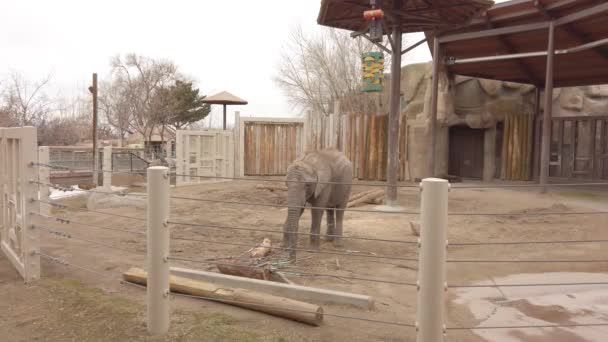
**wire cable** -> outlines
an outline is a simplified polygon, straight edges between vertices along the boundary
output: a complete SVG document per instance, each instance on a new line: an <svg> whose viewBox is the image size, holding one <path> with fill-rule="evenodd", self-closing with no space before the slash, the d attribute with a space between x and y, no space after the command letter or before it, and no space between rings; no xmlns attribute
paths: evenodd
<svg viewBox="0 0 608 342"><path fill-rule="evenodd" d="M225 226L221 225L209 224L201 224L172 221L171 220L167 223L175 225L180 225L196 227L217 229L238 230L246 231L263 232L282 234L285 232L281 231L273 230L239 227ZM295 232L291 232L288 234L293 234L305 236L322 236L356 240L399 243L416 245L419 243L416 241L393 240L385 239L370 238L347 236L331 235L317 234L313 233Z"/></svg>
<svg viewBox="0 0 608 342"><path fill-rule="evenodd" d="M357 277L344 276L333 274L321 273L317 273L304 271L297 269L289 269L288 273L297 273L302 275L313 276L318 276L338 278L352 280L372 282L390 284L397 285L401 285L413 287L417 287L417 284L413 283L402 282L380 279ZM229 263L219 263L208 261L196 259L192 259L183 257L176 257L170 256L169 260L192 262L203 264L212 265L231 266L235 266L235 264ZM238 265L236 266L252 269L259 269L261 268L256 266L242 265Z"/></svg>
<svg viewBox="0 0 608 342"><path fill-rule="evenodd" d="M584 327L591 327L608 326L608 323L577 323L573 324L560 324L538 325L530 325L508 326L487 326L465 327L447 327L446 330L478 330L501 329L529 329L552 328L561 328Z"/></svg>
<svg viewBox="0 0 608 342"><path fill-rule="evenodd" d="M270 182L297 183L305 183L303 184L312 183L318 184L337 185L364 186L375 187L386 187L409 188L419 188L419 185L390 185L387 183L365 183L343 182L316 182L294 180L278 179L252 178L236 177L214 176L186 175L187 174L171 174L175 176L192 178L213 179L238 180L247 181Z"/></svg>
<svg viewBox="0 0 608 342"><path fill-rule="evenodd" d="M566 187L589 186L608 186L608 182L590 182L588 183L575 183L553 184L548 184L544 185L536 184L511 184L489 185L471 185L451 186L451 189L490 189L513 188L528 188L551 187Z"/></svg>
<svg viewBox="0 0 608 342"><path fill-rule="evenodd" d="M449 259L445 262L452 263L607 263L608 260L596 259L598 260L469 260Z"/></svg>
<svg viewBox="0 0 608 342"><path fill-rule="evenodd" d="M131 286L142 289L146 289L146 286L134 283L120 279L116 279L110 275L81 266L73 264L62 258L52 256L39 252L38 253L40 256L50 261L69 267L86 271L91 273L101 278L117 281L122 285ZM255 303L240 301L215 298L203 296L198 296L171 292L171 296L196 299L202 299L221 303L232 304L237 304L251 305L259 307L274 308L288 311L304 313L316 315L318 312L296 309L279 307L267 304ZM415 328L416 326L412 324L401 323L350 316L326 313L321 314L325 316L366 322Z"/></svg>
<svg viewBox="0 0 608 342"><path fill-rule="evenodd" d="M448 288L489 288L510 287L542 287L565 286L587 286L604 285L608 285L608 282L582 282L580 283L545 283L523 284L503 284L481 285L448 285Z"/></svg>
<svg viewBox="0 0 608 342"><path fill-rule="evenodd" d="M145 252L140 252L124 248L118 247L108 244L76 236L72 234L38 225L32 225L36 229L41 229L51 234L64 238L77 240L104 247L116 250L144 256L146 255Z"/></svg>
<svg viewBox="0 0 608 342"><path fill-rule="evenodd" d="M175 199L195 201L202 202L210 202L227 204L242 205L252 206L275 207L287 208L306 209L329 210L337 211L364 212L370 213L391 214L419 215L419 212L397 211L385 211L366 209L335 208L323 207L301 206L297 206L282 204L271 204L261 203L245 202L225 200L209 199L196 198L176 196L172 196L169 198Z"/></svg>
<svg viewBox="0 0 608 342"><path fill-rule="evenodd" d="M310 253L350 256L356 257L373 258L396 260L411 261L418 261L418 259L412 258L407 258L390 256L380 255L360 255L352 253L344 252L335 252L323 250L317 250L296 248L284 247L274 247L273 245L272 249L275 249L291 251L298 251ZM261 247L265 247L257 244L252 245L250 244L218 241L202 239L191 238L175 237L170 238L174 240L187 241L201 242L215 244L228 245L246 247L252 248Z"/></svg>
<svg viewBox="0 0 608 342"><path fill-rule="evenodd" d="M586 211L584 212L535 212L513 213L483 213L461 212L451 212L447 214L450 216L537 216L560 215L587 215L608 214L608 211Z"/></svg>
<svg viewBox="0 0 608 342"><path fill-rule="evenodd" d="M562 240L540 241L516 241L494 242L476 242L462 243L458 242L454 243L450 242L447 247L454 246L469 246L502 245L524 245L547 244L571 244L594 243L604 243L608 242L605 238L600 240Z"/></svg>
<svg viewBox="0 0 608 342"><path fill-rule="evenodd" d="M88 212L92 212L106 215L111 216L123 218L137 220L142 221L146 221L146 219L144 218L135 217L117 214L106 212L85 208L82 208L70 206L62 204L52 202L38 199L31 199L34 201L47 204L58 208L76 210Z"/></svg>
<svg viewBox="0 0 608 342"><path fill-rule="evenodd" d="M142 235L146 235L146 233L142 231L136 231L110 227L81 222L63 218L41 214L36 212L32 212L32 214L36 215L43 218L55 220L60 223L67 224L73 224L96 228L108 230L128 233Z"/></svg>

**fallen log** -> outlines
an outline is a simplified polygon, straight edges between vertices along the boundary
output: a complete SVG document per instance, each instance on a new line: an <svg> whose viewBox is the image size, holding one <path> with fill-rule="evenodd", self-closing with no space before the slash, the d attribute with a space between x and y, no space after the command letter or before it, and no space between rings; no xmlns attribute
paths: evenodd
<svg viewBox="0 0 608 342"><path fill-rule="evenodd" d="M170 278L170 288L172 292L180 293L200 297L206 297L200 299L207 299L266 313L277 316L312 325L319 326L323 319L323 308L317 305L307 303L295 300L238 288L231 288L181 277L171 275ZM125 281L142 285L147 285L147 272L138 268L132 268L122 275Z"/></svg>
<svg viewBox="0 0 608 342"><path fill-rule="evenodd" d="M270 185L258 184L257 186L256 184L256 189L264 190L268 190L273 192L276 191L287 191L287 187L286 186L276 185Z"/></svg>
<svg viewBox="0 0 608 342"><path fill-rule="evenodd" d="M374 190L374 191L363 196L355 200L351 201L347 204L347 208L353 207L359 205L359 204L368 203L371 201L373 201L377 198L384 195L384 190Z"/></svg>
<svg viewBox="0 0 608 342"><path fill-rule="evenodd" d="M233 276L217 273L185 268L171 267L170 271L172 275L198 280L215 284L222 286L227 286L247 289L304 301L320 304L332 304L349 305L366 309L371 309L374 305L374 298L369 296L337 291L297 285L292 285L276 282L266 281Z"/></svg>
<svg viewBox="0 0 608 342"><path fill-rule="evenodd" d="M349 202L353 201L362 197L366 195L377 191L377 189L370 189L372 190L368 190L354 194L353 193L349 199Z"/></svg>
<svg viewBox="0 0 608 342"><path fill-rule="evenodd" d="M254 279L267 280L271 279L270 270L265 268L256 268L249 266L240 265L234 264L224 264L216 264L216 266L221 273L231 275L242 277L250 278Z"/></svg>

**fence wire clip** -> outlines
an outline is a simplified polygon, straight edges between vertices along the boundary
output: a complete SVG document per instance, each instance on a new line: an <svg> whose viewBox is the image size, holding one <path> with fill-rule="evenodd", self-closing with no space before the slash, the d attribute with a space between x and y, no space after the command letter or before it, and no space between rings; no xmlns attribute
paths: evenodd
<svg viewBox="0 0 608 342"><path fill-rule="evenodd" d="M166 298L170 295L170 290L166 289L163 293L163 297Z"/></svg>

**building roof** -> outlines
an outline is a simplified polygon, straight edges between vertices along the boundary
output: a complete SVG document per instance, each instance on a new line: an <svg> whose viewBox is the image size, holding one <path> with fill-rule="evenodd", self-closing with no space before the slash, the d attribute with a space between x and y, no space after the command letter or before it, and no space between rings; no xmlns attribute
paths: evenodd
<svg viewBox="0 0 608 342"><path fill-rule="evenodd" d="M384 17L388 28L393 26L393 14L401 18L401 28L404 33L439 29L456 25L460 25L491 6L495 2L488 0L436 0L432 1L424 0L383 0L381 8L388 14ZM369 22L363 19L363 11L371 9L369 0L322 0L317 22L321 25L353 31L365 31ZM396 6L397 10L391 10Z"/></svg>
<svg viewBox="0 0 608 342"><path fill-rule="evenodd" d="M608 84L608 2L593 0L513 0L494 5L485 14L474 19L465 27L444 31L438 35L443 53L443 57L447 59L447 70L454 74L506 81L532 84L540 86L544 85L546 70L546 54L548 43L548 29L551 21L555 26L555 44L554 87L561 87L600 84ZM537 52L539 53L516 59L504 59L500 57L490 61L476 61L471 58L526 53ZM459 64L463 59L471 62Z"/></svg>
<svg viewBox="0 0 608 342"><path fill-rule="evenodd" d="M248 102L226 91L224 91L219 93L205 98L202 102L210 104L217 104L238 105L244 105L248 104Z"/></svg>

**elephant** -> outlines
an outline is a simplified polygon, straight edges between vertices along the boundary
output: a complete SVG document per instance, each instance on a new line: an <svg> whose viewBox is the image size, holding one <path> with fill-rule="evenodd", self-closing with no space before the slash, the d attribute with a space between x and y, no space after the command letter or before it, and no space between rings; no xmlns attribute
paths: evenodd
<svg viewBox="0 0 608 342"><path fill-rule="evenodd" d="M307 203L311 205L312 222L310 232L310 241L311 247L318 250L320 246L320 227L324 210L327 210L327 230L326 241L332 241L335 246L342 246L342 240L344 211L351 193L351 184L353 176L353 169L352 164L345 154L333 148L323 150L307 152L289 165L286 172L287 198L288 213L283 230L283 245L290 248L290 258L295 259L295 248L297 244L297 236L299 220ZM316 209L318 208L332 208L330 209Z"/></svg>

